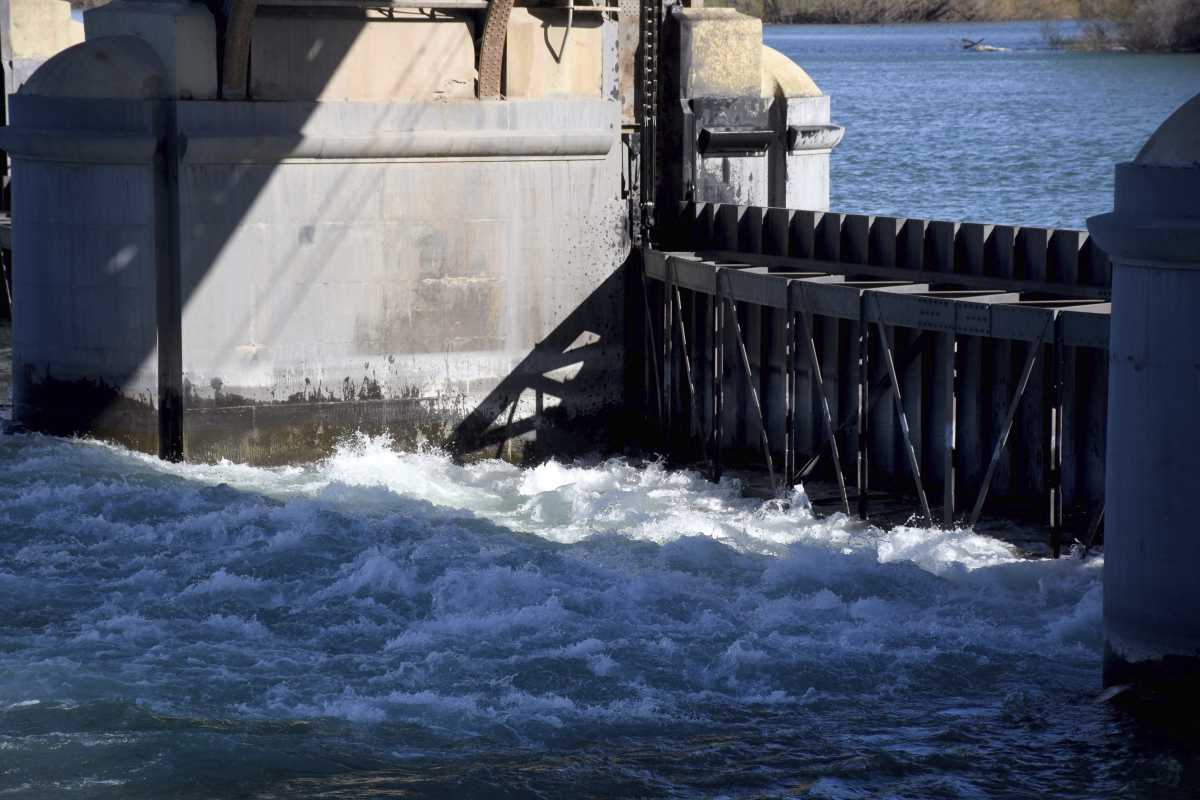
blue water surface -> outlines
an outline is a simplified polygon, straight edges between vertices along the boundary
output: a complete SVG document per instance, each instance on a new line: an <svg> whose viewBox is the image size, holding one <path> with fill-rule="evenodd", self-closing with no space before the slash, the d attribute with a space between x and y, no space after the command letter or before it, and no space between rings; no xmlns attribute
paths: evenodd
<svg viewBox="0 0 1200 800"><path fill-rule="evenodd" d="M846 127L846 137L833 156L831 207L840 211L910 217L1083 229L1087 217L1112 209L1113 164L1134 158L1147 138L1171 112L1200 91L1200 55L1065 52L1046 48L1042 23L869 26L767 26L764 41L797 61L831 97L834 120ZM962 50L961 38L980 39L1010 52L971 52Z"/></svg>

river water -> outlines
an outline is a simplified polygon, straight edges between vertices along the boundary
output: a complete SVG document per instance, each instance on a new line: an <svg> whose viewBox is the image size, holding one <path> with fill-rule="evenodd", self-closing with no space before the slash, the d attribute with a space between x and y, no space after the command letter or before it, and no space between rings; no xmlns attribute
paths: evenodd
<svg viewBox="0 0 1200 800"><path fill-rule="evenodd" d="M1142 738L1130 721L1096 698L1100 683L1102 558L1041 560L984 534L902 527L887 532L838 516L816 519L799 488L786 502L743 498L736 480L714 485L693 474L626 460L547 464L524 470L496 461L461 467L437 453L399 454L383 440L352 439L324 462L282 469L168 464L107 445L22 435L0 438L0 798L89 797L808 797L813 798L1190 797L1198 786L1196 753ZM1076 224L1106 203L1108 162L1132 152L1154 121L1126 131L1130 119L1165 117L1197 61L1049 53L961 54L948 46L958 28L919 27L882 37L879 29L773 29L767 39L800 59L835 97L836 117L850 128L834 169L838 207L952 217ZM1051 93L1077 110L1058 119L1058 137L1042 135ZM986 30L999 45L1030 30L1013 26ZM1146 110L1117 119L1114 107L1137 100ZM1111 77L1081 96L1088 72ZM1081 136L1104 153L1075 154Z"/></svg>
<svg viewBox="0 0 1200 800"><path fill-rule="evenodd" d="M1063 52L1046 49L1041 23L881 26L768 26L764 41L801 64L831 98L834 120L845 126L847 135L833 156L832 208L847 212L1035 226L1084 228L1088 216L1111 210L1113 164L1133 159L1147 138L1170 113L1200 91L1200 54L1174 55ZM965 52L960 45L962 39L982 40L1009 52ZM1060 32L1071 33L1071 25L1063 22Z"/></svg>

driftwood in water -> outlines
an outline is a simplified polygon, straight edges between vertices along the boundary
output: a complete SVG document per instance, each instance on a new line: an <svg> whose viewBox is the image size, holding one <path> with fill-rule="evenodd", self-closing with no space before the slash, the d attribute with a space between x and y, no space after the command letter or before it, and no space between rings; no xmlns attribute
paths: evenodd
<svg viewBox="0 0 1200 800"><path fill-rule="evenodd" d="M1008 52L1010 48L999 47L986 44L984 39L974 40L963 38L961 41L963 49L976 52Z"/></svg>

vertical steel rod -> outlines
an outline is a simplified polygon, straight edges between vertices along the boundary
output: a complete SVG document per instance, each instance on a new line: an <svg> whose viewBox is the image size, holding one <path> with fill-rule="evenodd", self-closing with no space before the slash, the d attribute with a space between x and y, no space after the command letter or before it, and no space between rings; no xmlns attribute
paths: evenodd
<svg viewBox="0 0 1200 800"><path fill-rule="evenodd" d="M691 368L689 348L683 318L683 306L677 280L672 282L674 301L678 309L677 321L680 340L681 354L689 396L689 410L690 414L689 427L689 434L703 436L703 423L699 416L696 401L696 389Z"/></svg>
<svg viewBox="0 0 1200 800"><path fill-rule="evenodd" d="M778 490L778 485L775 478L775 472L768 439L765 415L760 401L758 389L754 384L752 371L745 346L740 322L737 317L736 310L731 299L724 298L729 307L730 317L733 321L734 331L743 370L751 398L758 416L760 437L760 441L766 461L770 481L773 489Z"/></svg>
<svg viewBox="0 0 1200 800"><path fill-rule="evenodd" d="M867 406L868 402L870 327L867 321L865 292L860 292L858 379L857 390L857 447L856 462L857 466L858 514L861 519L868 519L869 469L869 438Z"/></svg>
<svg viewBox="0 0 1200 800"><path fill-rule="evenodd" d="M1062 476L1063 420L1064 408L1063 389L1065 350L1063 343L1061 319L1055 314L1053 353L1051 361L1050 403L1048 491L1049 509L1049 541L1052 557L1058 558L1061 552L1063 515Z"/></svg>
<svg viewBox="0 0 1200 800"><path fill-rule="evenodd" d="M1084 542L1084 549L1085 555L1093 546L1104 518L1105 506L1101 505L1099 511L1090 522L1088 528L1086 538Z"/></svg>
<svg viewBox="0 0 1200 800"><path fill-rule="evenodd" d="M817 385L821 397L823 416L834 463L839 489L847 517L851 514L850 504L837 441L837 431L834 424L828 392L822 376L821 368L808 310L805 303L800 310L800 318L807 341L809 357L813 371L813 378Z"/></svg>
<svg viewBox="0 0 1200 800"><path fill-rule="evenodd" d="M722 457L724 426L723 421L723 387L725 332L724 316L725 312L721 268L716 268L714 277L715 281L714 291L715 299L713 307L714 316L713 357L713 422L712 426L713 438L713 467L712 480L719 481L722 474Z"/></svg>
<svg viewBox="0 0 1200 800"><path fill-rule="evenodd" d="M901 369L906 369L922 354L923 346L927 332L922 331L907 347L900 359ZM868 412L891 391L890 380L886 375L875 381L871 388L868 406ZM802 480L810 475L819 462L824 452L824 447L831 441L837 442L836 438L825 440L818 451L808 459L798 472L798 478ZM851 429L858 422L856 409L837 429L836 433L839 435Z"/></svg>
<svg viewBox="0 0 1200 800"><path fill-rule="evenodd" d="M674 384L673 333L674 304L672 274L670 267L670 258L664 265L665 273L663 287L663 356L662 361L665 416L663 423L664 453L670 457L674 442L673 429Z"/></svg>
<svg viewBox="0 0 1200 800"><path fill-rule="evenodd" d="M794 413L796 384L795 353L795 320L789 283L785 281L784 291L786 296L784 319L784 356L782 366L783 374L784 410L784 461L782 470L785 487L791 487L794 476Z"/></svg>
<svg viewBox="0 0 1200 800"><path fill-rule="evenodd" d="M956 393L956 362L957 340L953 333L943 334L946 353L942 367L945 372L944 382L946 387L946 415L944 437L945 456L943 504L943 527L951 528L955 511L956 471L957 400Z"/></svg>
<svg viewBox="0 0 1200 800"><path fill-rule="evenodd" d="M500 460L503 456L505 447L509 442L509 434L520 400L520 392L513 399L509 407L508 415L504 427L504 434L498 442L496 452L494 457Z"/></svg>
<svg viewBox="0 0 1200 800"><path fill-rule="evenodd" d="M649 289L645 276L644 266L640 276L643 290L642 295L644 303L646 343L650 357L649 362L649 371L653 378L658 416L661 425L663 417L662 398L658 360L657 346L653 333L653 316L648 294Z"/></svg>
<svg viewBox="0 0 1200 800"><path fill-rule="evenodd" d="M879 347L892 383L892 394L915 484L925 517L932 524L933 518L921 477L919 463L911 437L907 416L904 410L900 386L889 342L883 322L878 317L875 321L879 338ZM865 317L862 325L867 326Z"/></svg>
<svg viewBox="0 0 1200 800"><path fill-rule="evenodd" d="M1047 317L1046 323L1037 340L1031 344L1015 393L1008 407L1002 429L994 445L992 456L984 476L983 481L969 520L969 525L973 526L978 522L996 468L1009 436L1017 410L1030 378L1054 315Z"/></svg>

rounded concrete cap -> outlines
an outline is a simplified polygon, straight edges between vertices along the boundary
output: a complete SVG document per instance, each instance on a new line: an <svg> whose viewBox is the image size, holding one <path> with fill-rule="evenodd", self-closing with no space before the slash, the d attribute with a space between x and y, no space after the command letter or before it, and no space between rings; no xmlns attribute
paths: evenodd
<svg viewBox="0 0 1200 800"><path fill-rule="evenodd" d="M1135 160L1136 164L1147 166L1194 166L1200 164L1200 94L1198 94L1172 114L1149 139Z"/></svg>
<svg viewBox="0 0 1200 800"><path fill-rule="evenodd" d="M152 99L167 97L164 66L150 45L140 38L132 36L113 36L92 39L66 49L46 61L19 90L18 94L50 97L79 98Z"/></svg>
<svg viewBox="0 0 1200 800"><path fill-rule="evenodd" d="M1200 94L1174 112L1150 138L1135 160L1117 165L1115 172L1114 211L1089 218L1088 227L1094 239L1110 256L1115 264L1147 268L1200 270Z"/></svg>
<svg viewBox="0 0 1200 800"><path fill-rule="evenodd" d="M811 97L820 96L822 92L805 70L798 65L787 56L768 46L762 45L761 69L762 73L761 97Z"/></svg>

